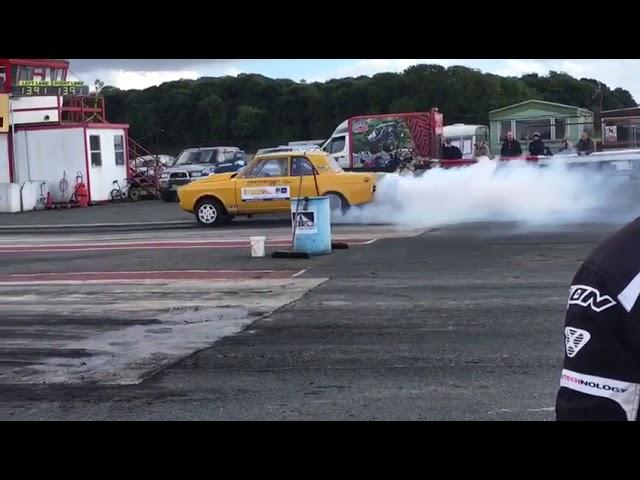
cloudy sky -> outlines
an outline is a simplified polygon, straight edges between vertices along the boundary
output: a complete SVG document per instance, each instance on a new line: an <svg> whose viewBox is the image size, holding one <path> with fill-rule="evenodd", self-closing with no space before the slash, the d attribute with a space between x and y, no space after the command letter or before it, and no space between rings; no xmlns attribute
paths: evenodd
<svg viewBox="0 0 640 480"><path fill-rule="evenodd" d="M368 75L388 71L399 72L412 65L420 63L439 64L444 66L461 65L500 75L520 75L533 72L545 75L550 70L563 71L577 78L584 77L599 79L612 88L621 87L630 91L636 100L640 102L640 60L625 60L569 59L559 60L537 59L344 59L263 59L256 60L240 59L233 60L189 59L138 59L98 59L71 59L71 70L75 77L92 85L97 77L107 84L126 89L136 88L140 89L167 81L183 78L193 79L203 76L213 76L236 75L240 73L259 73L272 78L289 78L295 80L320 81L349 76Z"/></svg>

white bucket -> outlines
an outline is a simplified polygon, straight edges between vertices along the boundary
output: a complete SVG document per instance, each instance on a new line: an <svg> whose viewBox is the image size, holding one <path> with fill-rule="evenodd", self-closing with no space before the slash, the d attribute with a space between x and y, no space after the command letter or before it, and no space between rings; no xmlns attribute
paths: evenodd
<svg viewBox="0 0 640 480"><path fill-rule="evenodd" d="M251 257L265 257L265 246L266 236L250 236L251 248Z"/></svg>

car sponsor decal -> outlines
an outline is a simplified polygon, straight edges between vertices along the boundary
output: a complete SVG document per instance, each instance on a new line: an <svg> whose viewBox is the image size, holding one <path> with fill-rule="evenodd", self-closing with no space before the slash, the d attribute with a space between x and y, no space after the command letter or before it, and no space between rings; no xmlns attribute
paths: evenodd
<svg viewBox="0 0 640 480"><path fill-rule="evenodd" d="M246 187L241 189L241 198L243 202L252 201L286 200L290 199L290 190L289 186L265 186L261 187Z"/></svg>
<svg viewBox="0 0 640 480"><path fill-rule="evenodd" d="M352 132L355 133L363 133L367 131L369 129L367 120L357 120L353 122L352 127Z"/></svg>
<svg viewBox="0 0 640 480"><path fill-rule="evenodd" d="M591 337L590 333L585 330L572 327L565 327L565 336L566 352L568 357L573 358L577 354L579 350L587 344Z"/></svg>
<svg viewBox="0 0 640 480"><path fill-rule="evenodd" d="M577 305L585 307L589 307L596 312L600 312L617 304L610 296L601 294L598 290L592 287L584 285L572 285L570 289L568 304L567 308L571 305Z"/></svg>

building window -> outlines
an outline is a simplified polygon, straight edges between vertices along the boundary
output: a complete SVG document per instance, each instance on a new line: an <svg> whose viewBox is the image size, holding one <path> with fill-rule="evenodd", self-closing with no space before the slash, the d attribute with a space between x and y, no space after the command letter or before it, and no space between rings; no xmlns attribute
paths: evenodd
<svg viewBox="0 0 640 480"><path fill-rule="evenodd" d="M125 161L124 152L124 139L123 135L115 135L114 138L115 162L116 165L124 165Z"/></svg>
<svg viewBox="0 0 640 480"><path fill-rule="evenodd" d="M63 69L55 68L51 68L50 70L51 80L54 81L63 81L64 79L64 71Z"/></svg>
<svg viewBox="0 0 640 480"><path fill-rule="evenodd" d="M0 67L0 92L4 92L5 88L6 78L6 71L5 67Z"/></svg>
<svg viewBox="0 0 640 480"><path fill-rule="evenodd" d="M47 69L38 67L39 68L33 68L33 71L32 76L34 81L45 81L46 79L46 70Z"/></svg>
<svg viewBox="0 0 640 480"><path fill-rule="evenodd" d="M539 133L542 140L551 140L551 124L549 119L545 120L541 119L537 120L516 121L516 130L515 135L518 140L523 141L531 141L535 132Z"/></svg>
<svg viewBox="0 0 640 480"><path fill-rule="evenodd" d="M20 81L29 81L33 80L33 70L31 67L21 66L18 69L18 75L17 80Z"/></svg>
<svg viewBox="0 0 640 480"><path fill-rule="evenodd" d="M565 119L560 118L556 118L555 121L555 139L557 140L561 140L565 138L566 132L566 123Z"/></svg>
<svg viewBox="0 0 640 480"><path fill-rule="evenodd" d="M91 159L91 163L93 167L100 166L102 165L101 151L100 144L100 135L90 135L90 145Z"/></svg>
<svg viewBox="0 0 640 480"><path fill-rule="evenodd" d="M512 128L512 122L509 120L505 121L501 121L500 124L500 141L503 142L507 140L507 134Z"/></svg>

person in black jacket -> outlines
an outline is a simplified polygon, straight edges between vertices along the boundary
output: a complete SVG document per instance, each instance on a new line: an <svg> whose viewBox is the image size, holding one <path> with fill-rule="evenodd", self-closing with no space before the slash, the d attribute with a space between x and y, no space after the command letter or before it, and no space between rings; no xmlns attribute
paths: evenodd
<svg viewBox="0 0 640 480"><path fill-rule="evenodd" d="M520 143L514 139L512 131L507 132L507 139L503 142L501 150L501 157L517 157L522 155L522 149Z"/></svg>
<svg viewBox="0 0 640 480"><path fill-rule="evenodd" d="M533 135L533 139L529 146L529 151L530 155L540 156L545 154L545 145L541 138L540 139L540 134L536 132Z"/></svg>
<svg viewBox="0 0 640 480"><path fill-rule="evenodd" d="M442 156L443 159L452 160L458 159L462 159L462 153L460 149L456 146L451 144L451 139L446 139L443 147Z"/></svg>
<svg viewBox="0 0 640 480"><path fill-rule="evenodd" d="M556 419L560 421L637 421L640 398L640 250L640 217L597 246L579 268L570 286L565 323L565 354L559 389L556 400Z"/></svg>
<svg viewBox="0 0 640 480"><path fill-rule="evenodd" d="M577 155L588 155L596 151L595 144L593 140L585 129L581 134L581 138L580 138L575 147Z"/></svg>

